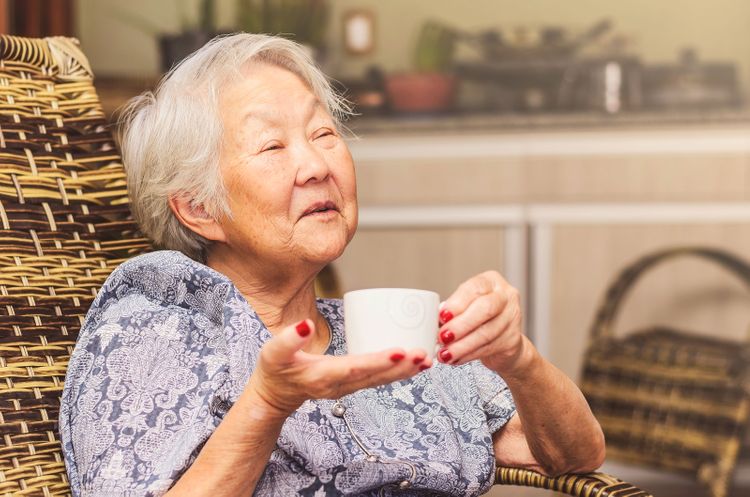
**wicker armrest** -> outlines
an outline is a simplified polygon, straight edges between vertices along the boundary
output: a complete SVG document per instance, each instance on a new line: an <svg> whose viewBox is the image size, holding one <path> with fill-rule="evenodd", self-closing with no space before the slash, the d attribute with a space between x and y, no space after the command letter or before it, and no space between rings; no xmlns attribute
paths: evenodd
<svg viewBox="0 0 750 497"><path fill-rule="evenodd" d="M496 469L495 485L512 485L541 488L560 492L577 497L613 497L617 496L640 497L654 497L650 493L642 490L628 483L603 473L577 474L570 474L552 478L533 471L514 468L500 467Z"/></svg>

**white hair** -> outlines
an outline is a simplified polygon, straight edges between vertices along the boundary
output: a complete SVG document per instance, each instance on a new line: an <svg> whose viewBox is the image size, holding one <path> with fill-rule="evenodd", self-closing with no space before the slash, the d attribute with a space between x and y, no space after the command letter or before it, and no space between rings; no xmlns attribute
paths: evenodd
<svg viewBox="0 0 750 497"><path fill-rule="evenodd" d="M301 45L281 37L258 34L239 33L215 38L174 67L161 81L154 92L147 92L129 101L121 114L119 139L126 173L132 212L145 235L149 237L157 248L177 250L202 263L211 242L180 223L168 204L170 196L187 195L194 206L202 206L206 213L214 219L231 215L219 166L219 154L223 131L219 111L219 89L241 76L241 69L249 62L272 64L293 72L306 83L340 128L344 119L352 113L348 102L334 91L330 82Z"/></svg>

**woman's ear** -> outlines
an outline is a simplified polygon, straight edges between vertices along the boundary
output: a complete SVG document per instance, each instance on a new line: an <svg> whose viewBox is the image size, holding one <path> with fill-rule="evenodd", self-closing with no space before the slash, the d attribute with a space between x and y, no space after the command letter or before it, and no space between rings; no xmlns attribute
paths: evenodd
<svg viewBox="0 0 750 497"><path fill-rule="evenodd" d="M207 213L203 205L194 203L189 195L171 195L168 201L170 207L180 223L192 231L211 241L226 242L226 235L222 227L219 222Z"/></svg>

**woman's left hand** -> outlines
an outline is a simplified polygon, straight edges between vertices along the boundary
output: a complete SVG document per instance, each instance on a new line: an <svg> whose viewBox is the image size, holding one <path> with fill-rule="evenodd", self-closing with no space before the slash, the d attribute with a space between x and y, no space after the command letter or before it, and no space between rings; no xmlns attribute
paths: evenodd
<svg viewBox="0 0 750 497"><path fill-rule="evenodd" d="M512 394L517 413L505 428L493 435L496 458L499 465L513 465L553 475L571 472L589 472L601 465L605 454L603 434L585 399L574 383L550 363L544 360L523 333L521 308L519 294L498 272L490 271L474 277L462 284L441 306L439 340L443 345L438 354L439 361L451 364L461 364L478 359L504 379Z"/></svg>
<svg viewBox="0 0 750 497"><path fill-rule="evenodd" d="M519 292L513 287L496 271L488 271L466 281L441 305L439 339L442 346L438 353L438 359L442 362L456 365L479 359L489 368L501 374L511 372L518 367L524 351L526 342L522 328L522 313Z"/></svg>

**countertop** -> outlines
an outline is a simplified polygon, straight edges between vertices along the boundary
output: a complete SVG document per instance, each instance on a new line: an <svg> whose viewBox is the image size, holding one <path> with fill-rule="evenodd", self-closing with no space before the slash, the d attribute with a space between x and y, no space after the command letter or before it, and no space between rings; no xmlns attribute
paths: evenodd
<svg viewBox="0 0 750 497"><path fill-rule="evenodd" d="M364 135L383 134L415 134L448 133L500 131L547 131L566 130L637 129L676 127L703 127L745 125L750 124L750 107L736 110L657 111L633 111L614 114L606 114L598 112L518 114L494 113L465 113L409 115L386 114L375 116L362 115L351 118L345 125L355 133Z"/></svg>

